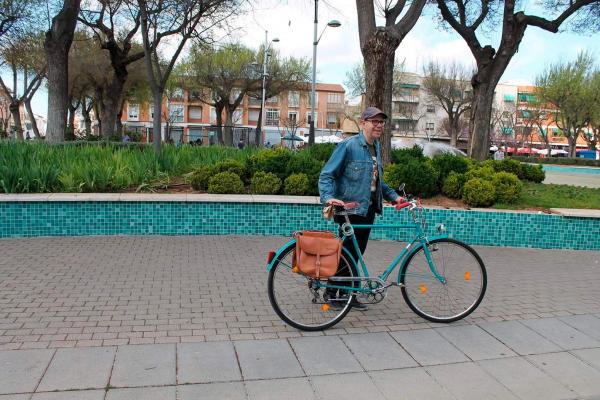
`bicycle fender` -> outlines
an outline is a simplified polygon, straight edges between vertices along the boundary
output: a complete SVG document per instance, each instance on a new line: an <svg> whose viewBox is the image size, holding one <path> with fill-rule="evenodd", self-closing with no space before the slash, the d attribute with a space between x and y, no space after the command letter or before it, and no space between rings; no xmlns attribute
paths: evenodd
<svg viewBox="0 0 600 400"><path fill-rule="evenodd" d="M407 255L403 258L403 262L400 266L398 274L397 282L400 283L401 277L401 275L404 271L407 260L423 246L422 243L420 243L413 247ZM449 233L445 233L440 235L430 236L427 238L430 242L435 240L442 239L450 238L453 236Z"/></svg>
<svg viewBox="0 0 600 400"><path fill-rule="evenodd" d="M296 240L292 239L284 245L280 247L271 261L268 265L267 268L267 272L269 272L272 268L275 263L279 258L281 254L291 246L295 246ZM348 260L353 263L355 269L358 273L358 266L349 252L344 246L342 250Z"/></svg>
<svg viewBox="0 0 600 400"><path fill-rule="evenodd" d="M277 251L275 255L267 267L267 272L269 272L272 268L274 264L279 258L282 252L283 252L288 249L289 246L295 245L296 241L295 239L292 239L284 245L280 247Z"/></svg>

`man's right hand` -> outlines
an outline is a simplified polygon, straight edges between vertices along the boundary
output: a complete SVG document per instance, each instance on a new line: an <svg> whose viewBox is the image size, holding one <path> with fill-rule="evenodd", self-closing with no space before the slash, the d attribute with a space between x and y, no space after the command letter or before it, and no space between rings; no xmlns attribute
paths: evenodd
<svg viewBox="0 0 600 400"><path fill-rule="evenodd" d="M328 205L343 206L346 204L341 200L337 200L339 199L332 198L332 199L327 200L326 204Z"/></svg>

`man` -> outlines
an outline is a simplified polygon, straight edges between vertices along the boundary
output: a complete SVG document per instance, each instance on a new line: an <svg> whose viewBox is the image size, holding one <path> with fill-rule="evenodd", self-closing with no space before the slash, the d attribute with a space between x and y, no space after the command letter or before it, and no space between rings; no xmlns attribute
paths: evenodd
<svg viewBox="0 0 600 400"><path fill-rule="evenodd" d="M375 215L382 213L383 199L396 203L400 198L397 193L383 182L380 144L379 140L384 130L384 126L388 117L384 112L375 107L367 107L361 115L361 122L362 132L339 143L321 172L319 182L320 200L324 204L342 206L350 202L357 202L357 206L349 211L349 219L352 224L373 224ZM370 229L354 229L361 254L364 254L370 234ZM345 241L344 246L357 261L358 257L352 241ZM341 225L346 221L342 216L336 216L334 221ZM352 307L360 309L366 309L366 305L354 302Z"/></svg>

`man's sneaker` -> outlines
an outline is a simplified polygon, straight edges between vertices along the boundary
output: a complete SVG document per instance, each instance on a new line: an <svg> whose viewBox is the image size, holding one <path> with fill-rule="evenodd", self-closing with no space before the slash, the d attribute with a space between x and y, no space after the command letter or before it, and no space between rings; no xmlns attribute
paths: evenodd
<svg viewBox="0 0 600 400"><path fill-rule="evenodd" d="M368 308L367 304L361 303L355 299L349 304L351 305L353 309L360 311L364 311L368 310Z"/></svg>

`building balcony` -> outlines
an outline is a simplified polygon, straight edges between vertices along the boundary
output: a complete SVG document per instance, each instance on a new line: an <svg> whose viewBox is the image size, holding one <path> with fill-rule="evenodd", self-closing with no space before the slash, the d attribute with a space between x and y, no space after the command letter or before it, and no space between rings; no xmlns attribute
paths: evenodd
<svg viewBox="0 0 600 400"><path fill-rule="evenodd" d="M394 102L409 103L419 103L420 99L419 96L407 95L401 95L403 96L398 96L393 99Z"/></svg>

